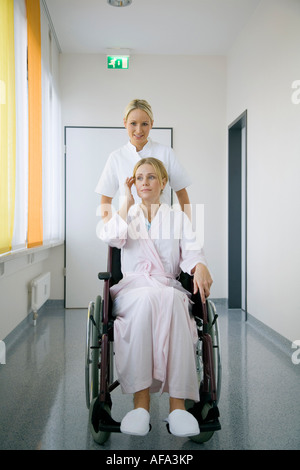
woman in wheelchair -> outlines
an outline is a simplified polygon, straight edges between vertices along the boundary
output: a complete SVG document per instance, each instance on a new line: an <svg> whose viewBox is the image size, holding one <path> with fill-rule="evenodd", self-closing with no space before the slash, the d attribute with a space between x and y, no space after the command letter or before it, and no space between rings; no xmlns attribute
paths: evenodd
<svg viewBox="0 0 300 470"><path fill-rule="evenodd" d="M121 423L121 432L136 435L145 435L149 432L150 416L150 392L168 392L170 397L170 411L167 420L170 432L177 436L192 436L200 433L198 422L191 413L185 410L185 399L199 401L199 388L195 362L195 345L197 341L197 331L195 321L190 312L190 293L185 290L177 279L181 270L193 275L194 293L199 291L203 303L209 295L212 281L201 246L198 244L189 219L182 211L171 209L167 204L160 204L160 196L168 180L168 175L162 162L154 158L144 158L136 164L132 177L126 179L125 186L126 194L121 208L104 226L101 233L101 239L113 247L121 248L121 266L123 278L119 283L111 287L110 293L113 300L113 313L116 317L114 325L115 363L122 392L134 394L134 409L126 414ZM134 183L142 201L141 205L136 205L130 189Z"/></svg>

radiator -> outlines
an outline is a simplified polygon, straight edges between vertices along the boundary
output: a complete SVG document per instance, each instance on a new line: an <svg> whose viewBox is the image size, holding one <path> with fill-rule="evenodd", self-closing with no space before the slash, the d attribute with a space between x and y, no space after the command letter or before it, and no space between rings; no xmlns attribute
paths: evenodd
<svg viewBox="0 0 300 470"><path fill-rule="evenodd" d="M50 276L50 272L42 274L31 281L31 308L33 313L33 317L34 325L36 325L37 313L38 309L49 299L50 293L50 282L51 278Z"/></svg>

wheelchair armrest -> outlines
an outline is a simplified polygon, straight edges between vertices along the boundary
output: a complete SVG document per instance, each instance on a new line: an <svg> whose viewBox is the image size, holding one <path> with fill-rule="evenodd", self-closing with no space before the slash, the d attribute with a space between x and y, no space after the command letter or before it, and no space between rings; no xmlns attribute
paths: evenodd
<svg viewBox="0 0 300 470"><path fill-rule="evenodd" d="M98 274L98 278L101 280L110 280L112 277L112 273L108 272L99 272Z"/></svg>

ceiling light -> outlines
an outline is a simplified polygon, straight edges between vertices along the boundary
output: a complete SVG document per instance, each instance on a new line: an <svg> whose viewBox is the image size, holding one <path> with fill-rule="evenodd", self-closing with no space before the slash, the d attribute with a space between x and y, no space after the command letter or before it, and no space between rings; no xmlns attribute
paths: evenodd
<svg viewBox="0 0 300 470"><path fill-rule="evenodd" d="M118 7L122 7L130 5L132 2L132 0L107 0L107 3L110 5Z"/></svg>

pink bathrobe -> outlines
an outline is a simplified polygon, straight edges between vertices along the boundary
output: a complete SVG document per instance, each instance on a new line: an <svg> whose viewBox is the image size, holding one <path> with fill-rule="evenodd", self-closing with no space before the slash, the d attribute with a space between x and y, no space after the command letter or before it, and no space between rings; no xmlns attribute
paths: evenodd
<svg viewBox="0 0 300 470"><path fill-rule="evenodd" d="M123 279L111 288L111 295L114 302L114 313L117 317L114 324L115 364L123 393L132 393L150 387L151 392L168 392L172 397L199 400L199 388L195 362L195 345L197 341L197 332L195 322L191 316L189 294L176 279L181 270L189 273L198 262L206 264L203 252L197 241L189 220L183 212L171 209L168 205L162 203L148 231L146 227L146 221L142 211L138 205L131 207L126 222L117 214L105 225L100 235L101 239L111 246L121 248L121 265Z"/></svg>

